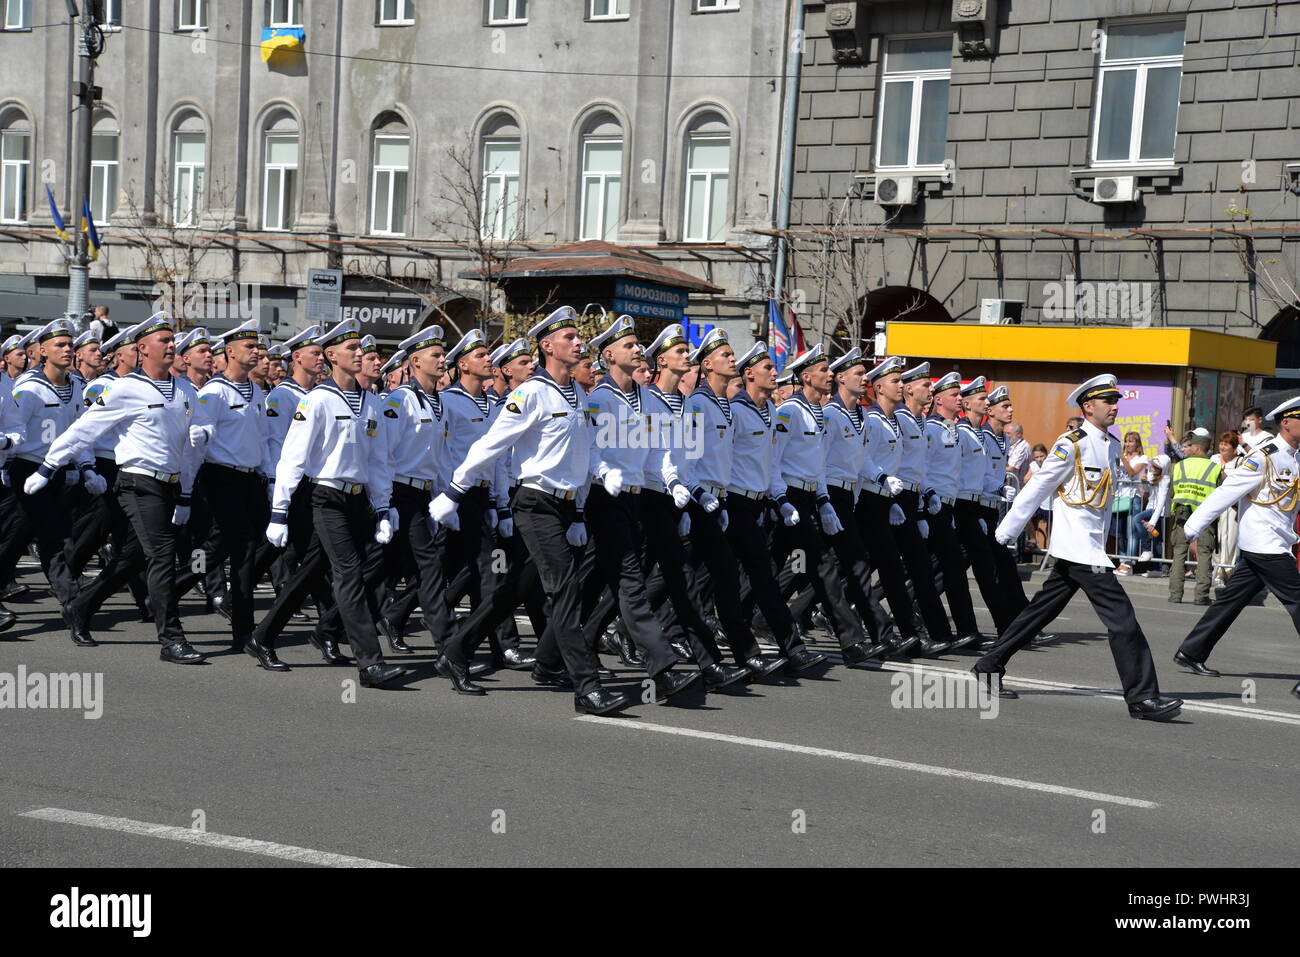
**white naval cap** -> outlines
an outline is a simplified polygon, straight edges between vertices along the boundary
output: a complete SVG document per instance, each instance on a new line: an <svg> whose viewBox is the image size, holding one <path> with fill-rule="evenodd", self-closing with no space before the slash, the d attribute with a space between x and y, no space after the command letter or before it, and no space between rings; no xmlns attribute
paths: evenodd
<svg viewBox="0 0 1300 957"><path fill-rule="evenodd" d="M920 364L910 369L905 370L901 373L905 384L930 378L930 365L928 361Z"/></svg>
<svg viewBox="0 0 1300 957"><path fill-rule="evenodd" d="M628 336L636 337L635 324L631 317L626 315L620 315L605 329L593 337L590 342L593 353L598 355L608 346Z"/></svg>
<svg viewBox="0 0 1300 957"><path fill-rule="evenodd" d="M163 331L174 331L175 327L174 320L164 312L157 312L144 321L134 326L133 341L138 341L152 334Z"/></svg>
<svg viewBox="0 0 1300 957"><path fill-rule="evenodd" d="M73 339L76 335L75 328L70 320L63 318L59 318L48 323L36 332L36 342L43 343L52 339L65 336Z"/></svg>
<svg viewBox="0 0 1300 957"><path fill-rule="evenodd" d="M990 407L998 405L1005 402L1009 402L1011 398L1008 387L1004 385L999 385L988 394L988 399Z"/></svg>
<svg viewBox="0 0 1300 957"><path fill-rule="evenodd" d="M14 334L5 339L2 346L0 346L0 355L6 355L10 352L22 348L24 336Z"/></svg>
<svg viewBox="0 0 1300 957"><path fill-rule="evenodd" d="M128 345L134 342L134 338L130 338L130 334L135 327L131 326L118 332L108 339L101 343L101 354L108 357L118 346Z"/></svg>
<svg viewBox="0 0 1300 957"><path fill-rule="evenodd" d="M435 324L420 330L413 335L399 343L399 350L409 356L421 350L438 346L445 348L445 334L442 326Z"/></svg>
<svg viewBox="0 0 1300 957"><path fill-rule="evenodd" d="M97 334L93 330L88 330L78 335L74 340L74 349L80 349L93 343L98 344L100 340Z"/></svg>
<svg viewBox="0 0 1300 957"><path fill-rule="evenodd" d="M1286 418L1300 416L1300 396L1297 396L1284 402L1271 411L1266 417L1267 420L1281 421L1281 419Z"/></svg>
<svg viewBox="0 0 1300 957"><path fill-rule="evenodd" d="M258 318L252 318L223 334L219 337L226 345L234 341L248 339L259 341L261 337L260 322ZM196 330L196 332L201 331L206 338L211 339L206 330ZM199 344L191 341L190 346Z"/></svg>
<svg viewBox="0 0 1300 957"><path fill-rule="evenodd" d="M854 347L843 355L830 362L829 367L831 372L835 373L846 370L856 365L866 365L866 360L862 355L860 349Z"/></svg>
<svg viewBox="0 0 1300 957"><path fill-rule="evenodd" d="M461 338L447 353L446 360L449 367L454 368L457 361L479 347L486 348L486 342L482 332L478 329L472 329Z"/></svg>
<svg viewBox="0 0 1300 957"><path fill-rule="evenodd" d="M578 316L572 306L561 306L528 330L528 334L530 338L537 342L562 329L571 327L576 328Z"/></svg>
<svg viewBox="0 0 1300 957"><path fill-rule="evenodd" d="M268 358L274 362L284 362L287 358L286 350L283 344L273 343L268 350Z"/></svg>
<svg viewBox="0 0 1300 957"><path fill-rule="evenodd" d="M691 354L690 359L693 364L701 361L714 351L724 346L730 345L729 338L726 332L723 328L716 326L705 335L700 344Z"/></svg>
<svg viewBox="0 0 1300 957"><path fill-rule="evenodd" d="M895 373L901 374L906 363L904 358L896 356L888 356L870 370L867 375L868 381L873 384L884 376Z"/></svg>
<svg viewBox="0 0 1300 957"><path fill-rule="evenodd" d="M788 367L780 372L777 378L777 385L788 385L793 383L793 377Z"/></svg>
<svg viewBox="0 0 1300 957"><path fill-rule="evenodd" d="M367 334L361 338L360 345L362 354L375 353L379 352L377 340L373 335Z"/></svg>
<svg viewBox="0 0 1300 957"><path fill-rule="evenodd" d="M769 346L765 341L759 340L744 354L736 360L736 366L737 372L742 372L747 368L760 362L766 358L770 358Z"/></svg>
<svg viewBox="0 0 1300 957"><path fill-rule="evenodd" d="M197 327L177 340L176 349L177 353L183 353L202 344L213 345L213 338L205 327ZM221 337L223 341L229 337Z"/></svg>
<svg viewBox="0 0 1300 957"><path fill-rule="evenodd" d="M787 368L793 382L797 382L800 373L806 369L822 361L826 361L826 356L822 344L818 343L797 356L790 362Z"/></svg>
<svg viewBox="0 0 1300 957"><path fill-rule="evenodd" d="M405 362L407 358L407 353L403 350L399 349L380 369L380 374L386 374L395 369Z"/></svg>
<svg viewBox="0 0 1300 957"><path fill-rule="evenodd" d="M1123 397L1117 386L1117 378L1111 374L1102 374L1088 380L1071 392L1068 398L1068 404L1081 406L1086 401L1101 398L1112 398L1117 400Z"/></svg>
<svg viewBox="0 0 1300 957"><path fill-rule="evenodd" d="M689 343L682 325L673 323L664 327L645 350L645 354L648 362L653 363L658 353L680 344Z"/></svg>
<svg viewBox="0 0 1300 957"><path fill-rule="evenodd" d="M960 394L963 398L970 397L987 392L987 378L981 375L974 378L967 384L961 388Z"/></svg>
<svg viewBox="0 0 1300 957"><path fill-rule="evenodd" d="M951 389L960 389L961 385L961 378L959 373L955 370L947 373L935 382L933 392L935 394Z"/></svg>
<svg viewBox="0 0 1300 957"><path fill-rule="evenodd" d="M283 345L284 350L290 353L295 349L316 344L323 333L322 326L314 324L286 340Z"/></svg>
<svg viewBox="0 0 1300 957"><path fill-rule="evenodd" d="M518 338L512 342L503 344L492 353L491 360L493 366L499 367L521 356L531 356L531 346L528 340L524 338Z"/></svg>
<svg viewBox="0 0 1300 957"><path fill-rule="evenodd" d="M315 343L325 348L347 341L360 338L360 322L355 319L344 319L333 327L319 336Z"/></svg>
<svg viewBox="0 0 1300 957"><path fill-rule="evenodd" d="M36 337L40 329L38 328L25 333L20 340L20 346L26 348Z"/></svg>

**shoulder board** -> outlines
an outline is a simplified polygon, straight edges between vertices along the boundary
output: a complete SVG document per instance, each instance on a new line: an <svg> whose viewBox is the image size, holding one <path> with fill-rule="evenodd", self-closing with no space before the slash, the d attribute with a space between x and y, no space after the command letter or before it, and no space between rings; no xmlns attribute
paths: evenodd
<svg viewBox="0 0 1300 957"><path fill-rule="evenodd" d="M1084 438L1087 433L1082 427L1064 435L1062 438L1076 443Z"/></svg>
<svg viewBox="0 0 1300 957"><path fill-rule="evenodd" d="M1266 455L1270 455L1279 450L1276 442L1269 442L1262 446L1257 450Z"/></svg>

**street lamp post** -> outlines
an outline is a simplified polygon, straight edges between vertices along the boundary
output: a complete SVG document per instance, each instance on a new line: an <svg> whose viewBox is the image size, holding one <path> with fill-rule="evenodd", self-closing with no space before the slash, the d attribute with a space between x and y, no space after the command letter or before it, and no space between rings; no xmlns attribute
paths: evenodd
<svg viewBox="0 0 1300 957"><path fill-rule="evenodd" d="M97 12L102 0L86 0L79 14L74 0L65 0L69 13L79 24L77 46L79 77L72 90L77 116L73 203L71 208L74 249L69 261L69 285L66 317L81 328L81 321L88 308L89 238L82 226L82 215L90 194L93 120L94 107L101 91L94 86L95 61L105 46Z"/></svg>

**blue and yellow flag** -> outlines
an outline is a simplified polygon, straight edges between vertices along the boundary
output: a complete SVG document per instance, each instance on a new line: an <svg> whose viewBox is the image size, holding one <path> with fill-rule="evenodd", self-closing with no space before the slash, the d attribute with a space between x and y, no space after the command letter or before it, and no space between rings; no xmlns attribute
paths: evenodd
<svg viewBox="0 0 1300 957"><path fill-rule="evenodd" d="M87 246L89 258L93 261L97 259L100 245L100 239L94 224L89 201L89 197L83 197L83 216L82 229L87 235Z"/></svg>
<svg viewBox="0 0 1300 957"><path fill-rule="evenodd" d="M52 218L54 222L57 235L65 242L69 241L69 236L66 228L66 224L60 213L55 200L48 184L45 185L49 206Z"/></svg>
<svg viewBox="0 0 1300 957"><path fill-rule="evenodd" d="M301 54L305 38L305 29L300 27L268 27L263 29L260 50L263 61L268 63L278 55L291 56L295 54Z"/></svg>

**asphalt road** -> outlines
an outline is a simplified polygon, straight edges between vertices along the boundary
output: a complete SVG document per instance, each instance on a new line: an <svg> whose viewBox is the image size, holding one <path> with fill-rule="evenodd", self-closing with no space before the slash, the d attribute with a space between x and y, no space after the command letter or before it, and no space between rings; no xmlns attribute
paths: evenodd
<svg viewBox="0 0 1300 957"><path fill-rule="evenodd" d="M372 862L395 865L881 865L1292 866L1300 854L1298 810L1300 702L1288 692L1300 675L1300 638L1276 601L1246 611L1211 661L1225 676L1211 680L1184 673L1169 660L1201 609L1165 603L1165 581L1125 580L1155 654L1163 691L1188 700L1181 721L1161 725L1128 718L1099 622L1080 594L1057 624L1059 642L1023 652L1012 663L1007 682L1022 693L988 719L976 708L900 707L896 682L969 670L972 654L926 660L916 678L905 660L867 671L834 667L818 678L758 685L738 694L685 693L668 706L638 704L616 719L578 718L569 693L536 687L525 672L486 676L487 698L461 698L433 673L428 653L411 658L418 675L398 691L357 690L353 703L343 685L356 671L324 666L306 641L302 623L280 643L290 674L262 673L247 656L228 653L225 623L191 597L182 606L191 640L212 657L203 667L161 664L151 626L138 623L125 595L95 621L98 649L73 647L36 572L26 572L35 600L10 603L22 620L0 638L0 673L102 672L102 717L89 720L76 710L0 709L0 866L280 866ZM622 668L618 683L639 690L640 675ZM835 644L823 634L815 647L829 651Z"/></svg>

